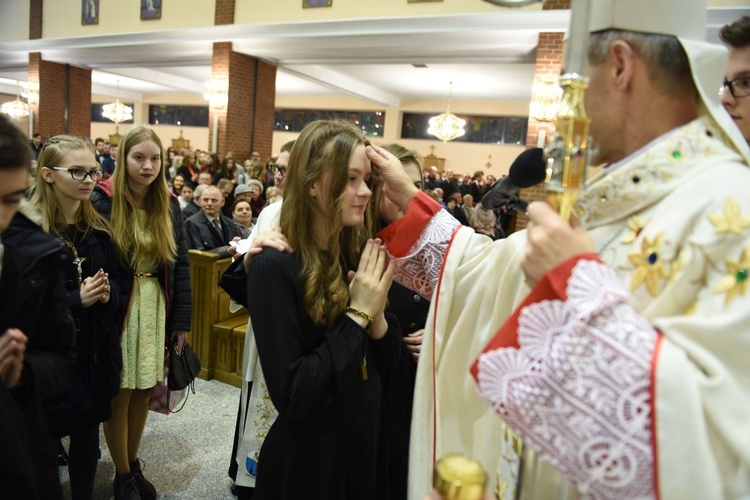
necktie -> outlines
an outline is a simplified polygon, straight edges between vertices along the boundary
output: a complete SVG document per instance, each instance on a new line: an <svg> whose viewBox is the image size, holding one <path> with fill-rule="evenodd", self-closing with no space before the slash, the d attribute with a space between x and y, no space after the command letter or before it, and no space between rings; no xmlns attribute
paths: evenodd
<svg viewBox="0 0 750 500"><path fill-rule="evenodd" d="M218 219L213 219L213 224L219 236L222 236L222 233L220 225Z"/></svg>

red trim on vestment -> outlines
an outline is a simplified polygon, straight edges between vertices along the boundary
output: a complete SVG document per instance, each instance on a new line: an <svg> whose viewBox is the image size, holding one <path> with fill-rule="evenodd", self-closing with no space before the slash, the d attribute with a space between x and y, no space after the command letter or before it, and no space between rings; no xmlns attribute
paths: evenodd
<svg viewBox="0 0 750 500"><path fill-rule="evenodd" d="M404 216L387 226L377 235L386 245L390 254L395 257L404 257L418 240L424 229L435 214L441 210L442 206L423 192L419 192L412 199Z"/></svg>
<svg viewBox="0 0 750 500"><path fill-rule="evenodd" d="M500 328L493 338L480 354L506 347L519 348L517 339L518 319L522 310L529 305L545 300L567 300L566 292L567 282L576 264L581 260L592 260L602 262L596 253L588 253L574 256L559 265L543 276L541 280L537 283L523 302L515 309L513 313ZM478 382L478 357L469 369L472 375Z"/></svg>
<svg viewBox="0 0 750 500"><path fill-rule="evenodd" d="M432 370L433 392L433 448L432 452L433 456L433 471L437 461L436 451L437 445L437 412L436 405L437 401L436 380L436 341L435 336L437 312L439 303L439 295L444 271L447 258L444 258L442 264L436 289L433 297L435 304L433 315L433 323L432 362L433 366ZM455 228L450 241L446 249L445 256L448 256L455 237L458 231L463 226L459 226ZM432 202L434 200L428 197Z"/></svg>
<svg viewBox="0 0 750 500"><path fill-rule="evenodd" d="M654 493L657 500L660 498L658 457L656 416L656 368L657 364L663 337L660 331L657 330L657 338L654 347L651 361L650 390L650 405L652 410L650 427L651 435L651 444L653 456L653 465Z"/></svg>

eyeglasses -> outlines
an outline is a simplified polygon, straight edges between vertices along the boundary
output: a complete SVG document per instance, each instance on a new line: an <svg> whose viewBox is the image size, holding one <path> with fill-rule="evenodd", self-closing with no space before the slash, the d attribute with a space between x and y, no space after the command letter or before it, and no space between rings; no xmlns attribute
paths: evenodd
<svg viewBox="0 0 750 500"><path fill-rule="evenodd" d="M742 77L731 81L724 80L723 84L720 90L720 96L723 91L726 86L733 98L738 98L745 97L750 95L750 77Z"/></svg>
<svg viewBox="0 0 750 500"><path fill-rule="evenodd" d="M275 175L278 173L280 173L282 177L285 177L287 171L287 167L283 167L275 164L269 166L269 170Z"/></svg>
<svg viewBox="0 0 750 500"><path fill-rule="evenodd" d="M86 177L90 177L93 182L99 182L102 178L105 173L101 170L97 170L87 171L84 169L78 168L50 167L54 170L67 171L70 173L72 179L78 181L85 181Z"/></svg>

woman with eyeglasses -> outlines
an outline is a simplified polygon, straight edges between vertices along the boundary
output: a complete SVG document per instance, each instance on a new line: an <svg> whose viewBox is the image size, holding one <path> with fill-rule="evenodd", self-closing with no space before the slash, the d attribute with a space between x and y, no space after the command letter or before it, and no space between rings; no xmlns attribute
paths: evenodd
<svg viewBox="0 0 750 500"><path fill-rule="evenodd" d="M104 423L104 432L116 469L114 484L115 499L127 498L135 492L144 500L154 500L157 496L154 486L144 478L138 455L149 407L149 394L152 388L164 379L165 343L176 337L179 351L184 346L190 326L192 310L187 244L179 203L169 191L163 167L163 149L159 137L148 127L133 127L121 139L117 162L118 166L113 177L97 187L92 199L99 212L109 217L119 260L129 272L124 287L130 298L121 338L123 367L119 393L112 402L112 417Z"/></svg>
<svg viewBox="0 0 750 500"><path fill-rule="evenodd" d="M370 164L365 155L365 136L349 122L316 121L304 128L291 153L279 223L292 253L269 246L251 259L247 275L247 303L253 322L254 333L270 399L278 412L257 457L256 499L325 498L335 500L388 498L386 475L386 455L381 373L389 369L399 356L401 337L394 317L384 313L394 266L386 264L385 247L369 238Z"/></svg>
<svg viewBox="0 0 750 500"><path fill-rule="evenodd" d="M32 202L42 215L42 227L63 242L69 255L63 269L67 294L67 302L77 327L76 342L77 352L76 369L64 397L47 404L48 419L51 431L58 438L70 435L69 460L68 464L72 499L92 500L99 452L99 425L111 416L110 403L119 391L122 356L119 344L119 336L123 302L116 251L111 241L108 222L96 212L89 199L94 187L103 174L93 152L83 140L65 135L48 139L39 157L39 167Z"/></svg>

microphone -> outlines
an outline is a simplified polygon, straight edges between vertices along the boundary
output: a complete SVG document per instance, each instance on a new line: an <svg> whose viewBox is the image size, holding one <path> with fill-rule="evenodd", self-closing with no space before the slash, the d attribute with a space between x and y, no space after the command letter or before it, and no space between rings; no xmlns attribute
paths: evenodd
<svg viewBox="0 0 750 500"><path fill-rule="evenodd" d="M546 176L546 164L543 148L533 148L524 151L515 159L510 168L508 175L495 183L487 194L481 199L481 203L484 208L490 210L496 210L504 206L525 213L529 203L517 197L520 188L527 188L535 185L545 180Z"/></svg>

